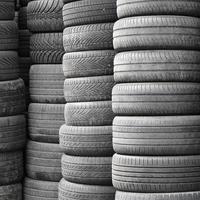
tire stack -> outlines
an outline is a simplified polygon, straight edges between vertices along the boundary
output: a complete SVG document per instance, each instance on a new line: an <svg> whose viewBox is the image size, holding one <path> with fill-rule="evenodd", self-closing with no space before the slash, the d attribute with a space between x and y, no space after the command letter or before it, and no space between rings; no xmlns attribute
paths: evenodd
<svg viewBox="0 0 200 200"><path fill-rule="evenodd" d="M31 60L35 64L31 66L29 76L29 88L31 103L28 110L29 118L29 134L30 140L28 141L26 153L26 177L24 187L24 199L28 200L32 199L36 200L47 199L58 200L58 183L62 177L61 172L61 156L63 152L59 146L59 128L64 122L64 115L63 115L65 103L63 88L64 76L62 70L62 57L64 53L62 38L63 23L62 18L62 10L63 4L61 0L37 0L35 1L29 1L27 8L27 24L29 29L32 33L30 41L30 52Z"/></svg>
<svg viewBox="0 0 200 200"><path fill-rule="evenodd" d="M22 200L22 187L21 183L23 179L23 149L25 145L26 135L26 122L24 114L25 108L25 88L23 80L19 78L19 74L18 55L17 51L18 47L18 28L16 22L14 21L15 11L15 0L1 0L0 3L0 199L18 200Z"/></svg>
<svg viewBox="0 0 200 200"><path fill-rule="evenodd" d="M113 115L111 101L112 86L114 86L113 67L114 52L112 43L113 23L116 19L116 0L84 0L72 2L65 0L63 10L64 31L63 36L64 47L66 52L63 58L63 69L66 79L64 85L64 94L67 103L65 107L65 123L60 130L60 144L65 153L62 157L62 172L63 178L60 182L59 187L59 200L77 199L84 199L113 200L115 192L111 180L111 163L113 153L112 144L112 125Z"/></svg>
<svg viewBox="0 0 200 200"><path fill-rule="evenodd" d="M156 1L151 0L147 1L139 0L117 0L117 12L119 19L114 26L114 47L117 52L114 62L114 78L117 83L113 89L112 98L112 105L114 113L118 116L113 120L113 146L116 153L113 158L112 169L113 186L117 189L115 200L169 200L200 199L200 114L200 27L200 21L199 17L200 1L169 0L165 1L158 0Z"/></svg>

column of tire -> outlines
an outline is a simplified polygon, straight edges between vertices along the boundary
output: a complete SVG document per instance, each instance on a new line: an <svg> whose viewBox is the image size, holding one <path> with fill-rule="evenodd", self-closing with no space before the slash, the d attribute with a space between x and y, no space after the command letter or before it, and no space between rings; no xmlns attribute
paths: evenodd
<svg viewBox="0 0 200 200"><path fill-rule="evenodd" d="M60 144L65 153L62 157L62 172L63 178L60 182L59 187L59 199L66 200L72 199L77 200L86 199L91 200L95 199L102 200L110 200L114 199L114 190L111 179L111 167L113 151L112 146L112 126L113 115L111 103L111 99L112 87L114 86L113 67L114 52L112 43L113 23L117 19L116 10L116 0L92 0L70 1L65 0L63 10L64 31L63 36L64 47L66 52L63 58L63 69L65 77L64 90L65 99L67 103L65 107L65 123L60 130Z"/></svg>
<svg viewBox="0 0 200 200"><path fill-rule="evenodd" d="M25 108L25 89L23 80L19 78L19 74L18 55L17 51L18 47L18 28L16 22L14 21L15 11L15 0L1 0L0 3L0 199L18 200L22 200L22 185L21 183L23 179L23 149L25 144L26 136L26 122L24 114Z"/></svg>
<svg viewBox="0 0 200 200"><path fill-rule="evenodd" d="M200 198L200 114L200 41L200 20L199 16L200 2L196 1L172 0L165 1L161 0L155 1L151 0L147 1L139 0L117 0L117 12L119 19L114 26L114 49L119 52L115 55L114 66L114 78L117 83L113 89L112 98L112 105L114 113L118 116L113 120L113 145L116 153L113 158L112 171L113 186L117 189L115 200L134 200L138 199L149 200L177 200L190 199L195 200Z"/></svg>
<svg viewBox="0 0 200 200"><path fill-rule="evenodd" d="M61 178L61 158L62 152L59 146L59 128L64 122L64 110L65 102L63 88L64 76L62 70L62 57L64 53L62 38L63 23L62 16L62 10L63 4L62 0L37 0L28 2L27 9L27 25L31 33L30 44L30 56L33 64L30 68L29 77L29 90L31 103L30 103L28 111L28 118L29 140L27 144L26 155L26 178L24 184L24 200L38 200L45 199L58 200L58 183Z"/></svg>

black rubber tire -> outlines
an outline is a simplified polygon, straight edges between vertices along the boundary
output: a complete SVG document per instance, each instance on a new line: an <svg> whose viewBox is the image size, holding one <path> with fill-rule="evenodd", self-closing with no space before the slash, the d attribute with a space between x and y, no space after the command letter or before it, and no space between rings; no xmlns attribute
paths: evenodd
<svg viewBox="0 0 200 200"><path fill-rule="evenodd" d="M11 21L1 21L0 26L0 51L17 50L18 48L18 28L16 22L9 20Z"/></svg>
<svg viewBox="0 0 200 200"><path fill-rule="evenodd" d="M154 15L178 15L185 16L183 15L190 16L195 16L199 17L200 15L199 11L200 9L200 2L195 0L185 1L187 0L156 0L158 1L152 0L145 0L147 1L139 0L117 0L117 9L118 17L121 18L133 16Z"/></svg>
<svg viewBox="0 0 200 200"><path fill-rule="evenodd" d="M29 106L29 135L32 140L40 142L51 143L58 143L59 139L59 130L60 126L64 123L64 109L65 105L63 104L47 104L31 103Z"/></svg>
<svg viewBox="0 0 200 200"><path fill-rule="evenodd" d="M80 156L111 156L113 155L112 142L112 126L70 126L63 125L60 129L59 134L59 138L60 144L64 152L69 155Z"/></svg>
<svg viewBox="0 0 200 200"><path fill-rule="evenodd" d="M192 116L176 116L144 117L116 117L113 122L113 146L116 153L124 155L144 155L161 156L169 155L167 156L176 155L198 155L200 151L200 116L196 115Z"/></svg>
<svg viewBox="0 0 200 200"><path fill-rule="evenodd" d="M200 114L200 83L172 82L162 82L164 83L159 82L155 83L152 83L130 83L120 84L116 85L113 89L113 93L112 98L113 102L112 104L113 112L119 115L144 115L142 116L149 115L181 115Z"/></svg>
<svg viewBox="0 0 200 200"><path fill-rule="evenodd" d="M95 102L87 102L71 103L67 103L65 106L65 119L66 125L71 126L98 126L111 125L114 117L114 115L112 111L112 105L111 101L97 101Z"/></svg>
<svg viewBox="0 0 200 200"><path fill-rule="evenodd" d="M33 0L20 0L20 4L22 7L27 6L27 4L31 1Z"/></svg>
<svg viewBox="0 0 200 200"><path fill-rule="evenodd" d="M61 64L62 62L62 58L64 54L63 43L63 34L61 33L41 33L37 34L33 34L31 37L30 42L30 53L33 63L42 64Z"/></svg>
<svg viewBox="0 0 200 200"><path fill-rule="evenodd" d="M84 51L91 50L102 50L113 49L113 41L112 37L113 31L113 23L102 23L98 24L94 24L88 25L77 26L66 28L64 29L63 38L63 43L65 51L68 52Z"/></svg>
<svg viewBox="0 0 200 200"><path fill-rule="evenodd" d="M19 11L19 24L18 22L19 29L24 30L24 29L28 29L27 24L27 7L21 7Z"/></svg>
<svg viewBox="0 0 200 200"><path fill-rule="evenodd" d="M133 51L120 53L116 55L114 63L114 77L116 82L120 82L124 83L129 82L161 82L174 82L179 81L184 82L200 82L200 52L196 51L185 51L177 50L179 51L169 50L156 50L154 51Z"/></svg>
<svg viewBox="0 0 200 200"><path fill-rule="evenodd" d="M87 157L71 156L63 154L61 162L63 179L64 178L68 181L75 183L90 185L112 185L111 171L112 161L112 157Z"/></svg>
<svg viewBox="0 0 200 200"><path fill-rule="evenodd" d="M19 30L19 48L18 52L20 57L29 57L30 55L30 42L31 32L30 34L29 30Z"/></svg>
<svg viewBox="0 0 200 200"><path fill-rule="evenodd" d="M30 95L32 102L39 103L53 103L57 104L61 103L65 103L64 92L63 87L64 89L64 85L63 83L65 79L63 73L62 69L62 65L58 64L49 64L47 65L32 65L29 72L30 82L29 91L30 89Z"/></svg>
<svg viewBox="0 0 200 200"><path fill-rule="evenodd" d="M128 156L116 154L113 156L112 173L113 185L117 190L130 192L149 193L158 193L179 192L198 191L200 187L200 181L199 183L200 175L200 156L185 156L155 157L147 156L149 157Z"/></svg>
<svg viewBox="0 0 200 200"><path fill-rule="evenodd" d="M0 186L3 185L7 185L17 183L23 180L23 153L20 151L16 151L14 152L6 152L0 153L0 167L1 165L0 172Z"/></svg>
<svg viewBox="0 0 200 200"><path fill-rule="evenodd" d="M58 144L46 143L41 143L32 141L28 141L26 152L26 172L28 177L33 179L45 181L51 181L58 182L61 178L62 177L61 172L61 161L62 151Z"/></svg>
<svg viewBox="0 0 200 200"><path fill-rule="evenodd" d="M14 184L10 185L0 186L0 188L1 200L21 200L23 199L22 194L22 185L18 183L19 184Z"/></svg>
<svg viewBox="0 0 200 200"><path fill-rule="evenodd" d="M24 185L24 200L39 200L43 199L48 200L58 200L58 182L46 181L41 181L28 178L25 178Z"/></svg>
<svg viewBox="0 0 200 200"><path fill-rule="evenodd" d="M111 100L111 97L112 89L114 85L114 79L112 75L110 76L100 76L90 77L78 78L74 78L66 79L64 83L64 93L66 102L81 102L96 101L107 100Z"/></svg>
<svg viewBox="0 0 200 200"><path fill-rule="evenodd" d="M67 27L80 25L89 24L112 22L114 22L117 20L116 5L116 0L108 0L110 1L104 0L85 0L83 1L77 1L65 4L63 7L63 18L64 26Z"/></svg>
<svg viewBox="0 0 200 200"><path fill-rule="evenodd" d="M18 60L18 56L17 52L13 51L0 51L0 81L4 81L17 79L19 76L19 69Z"/></svg>
<svg viewBox="0 0 200 200"><path fill-rule="evenodd" d="M0 144L0 152L14 151L16 150L23 149L24 145L25 147L26 139L26 120L24 115L16 115L18 116L2 117L0 119L0 128L1 126L0 133L0 139L1 137Z"/></svg>
<svg viewBox="0 0 200 200"><path fill-rule="evenodd" d="M63 27L62 10L63 4L62 0L40 0L38 1L33 1L29 2L27 9L28 16L27 17L28 19L27 24L28 22L28 27L31 32L58 32L63 31Z"/></svg>
<svg viewBox="0 0 200 200"><path fill-rule="evenodd" d="M31 63L31 58L29 57L19 57L19 66L20 66L19 68L20 72L20 76L23 80L25 84L25 86L29 86L29 72L30 68L32 61Z"/></svg>
<svg viewBox="0 0 200 200"><path fill-rule="evenodd" d="M18 79L16 80L8 81L4 81L0 82L0 117L6 116L10 116L14 115L21 114L25 111L25 87L22 79Z"/></svg>
<svg viewBox="0 0 200 200"><path fill-rule="evenodd" d="M14 19L15 7L15 0L1 0L0 5L0 20L12 20Z"/></svg>
<svg viewBox="0 0 200 200"><path fill-rule="evenodd" d="M116 22L114 26L113 39L114 48L119 51L130 50L147 50L145 49L152 50L157 49L172 50L200 50L200 28L199 30L200 22L200 18L181 16L169 16L159 15L157 16L144 16L125 18L120 20Z"/></svg>
<svg viewBox="0 0 200 200"><path fill-rule="evenodd" d="M112 75L113 73L113 63L115 52L112 50L100 50L98 51L88 51L78 52L66 53L63 57L63 69L65 77L67 78L88 77L95 76Z"/></svg>
<svg viewBox="0 0 200 200"><path fill-rule="evenodd" d="M81 200L85 199L90 200L113 200L115 195L115 191L113 187L111 186L103 186L87 185L72 183L69 182L64 179L62 179L59 184L59 195L58 195L60 200L67 200L71 199L76 200Z"/></svg>

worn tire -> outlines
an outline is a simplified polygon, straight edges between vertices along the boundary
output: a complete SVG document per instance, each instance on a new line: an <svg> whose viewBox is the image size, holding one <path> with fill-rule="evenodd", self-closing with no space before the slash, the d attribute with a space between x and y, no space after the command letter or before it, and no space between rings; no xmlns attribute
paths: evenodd
<svg viewBox="0 0 200 200"><path fill-rule="evenodd" d="M94 77L74 78L66 79L64 83L64 93L66 102L81 102L96 101L107 100L111 100L111 97L112 89L114 85L114 80L113 76L96 76Z"/></svg>
<svg viewBox="0 0 200 200"><path fill-rule="evenodd" d="M45 143L33 142L35 141L29 141L27 145L26 154L26 168L27 176L30 178L38 180L47 181L51 181L58 182L61 178L62 177L61 172L61 162L62 150L60 149L59 144Z"/></svg>
<svg viewBox="0 0 200 200"><path fill-rule="evenodd" d="M43 199L50 200L57 200L58 198L58 182L46 181L41 181L28 178L25 178L24 185L24 200L39 200Z"/></svg>
<svg viewBox="0 0 200 200"><path fill-rule="evenodd" d="M110 1L104 0L86 0L82 1L77 1L65 4L63 7L63 19L64 25L65 27L81 25L87 24L91 24L109 22L114 22L117 20L116 7L116 0L108 0Z"/></svg>
<svg viewBox="0 0 200 200"><path fill-rule="evenodd" d="M30 68L32 61L31 63L31 58L29 57L19 57L19 66L20 66L19 68L20 72L20 76L23 80L25 84L25 86L29 86L29 72Z"/></svg>
<svg viewBox="0 0 200 200"><path fill-rule="evenodd" d="M88 51L78 52L66 53L63 57L63 71L66 78L70 78L85 77L97 76L112 75L113 73L113 63L115 52L112 50L100 50L98 51Z"/></svg>
<svg viewBox="0 0 200 200"><path fill-rule="evenodd" d="M157 83L134 83L120 84L116 85L113 89L113 93L112 98L113 102L112 106L113 108L113 112L120 115L177 115L181 115L200 114L200 83L172 82L159 82Z"/></svg>
<svg viewBox="0 0 200 200"><path fill-rule="evenodd" d="M72 183L69 182L63 179L62 179L59 184L59 199L62 200L69 200L67 199L80 200L84 199L91 200L110 200L114 199L115 193L115 191L113 187L111 186L103 186L87 185Z"/></svg>
<svg viewBox="0 0 200 200"><path fill-rule="evenodd" d="M64 93L63 89L64 85L63 83L65 78L64 77L62 69L62 65L58 64L51 64L47 65L33 65L31 66L29 74L30 78L30 84L29 88L30 92L30 95L32 102L41 103L53 103L57 104L58 103L65 103Z"/></svg>
<svg viewBox="0 0 200 200"><path fill-rule="evenodd" d="M60 127L59 136L59 142L61 146L65 153L69 155L80 156L111 156L113 155L112 142L112 126L68 126L64 125Z"/></svg>
<svg viewBox="0 0 200 200"><path fill-rule="evenodd" d="M59 32L63 31L63 27L62 10L63 4L62 0L42 0L38 1L32 1L28 4L27 11L28 14L27 19L28 27L31 32Z"/></svg>
<svg viewBox="0 0 200 200"><path fill-rule="evenodd" d="M95 102L87 102L71 103L67 103L65 106L65 120L67 125L70 126L98 126L111 125L114 117L114 115L112 111L112 105L111 101L97 101Z"/></svg>
<svg viewBox="0 0 200 200"><path fill-rule="evenodd" d="M0 117L5 116L9 116L13 115L22 114L25 110L25 88L24 83L21 78L16 80L10 81L6 81L0 82Z"/></svg>
<svg viewBox="0 0 200 200"><path fill-rule="evenodd" d="M0 20L12 20L14 19L15 7L15 0L1 0L0 5Z"/></svg>
<svg viewBox="0 0 200 200"><path fill-rule="evenodd" d="M14 184L10 185L0 186L0 192L1 196L0 199L3 200L8 200L6 199L13 200L21 200L23 199L22 194L22 185L18 183L19 184Z"/></svg>
<svg viewBox="0 0 200 200"><path fill-rule="evenodd" d="M63 104L45 104L33 103L29 105L29 135L32 140L40 142L53 143L58 143L59 139L59 130L60 126L64 123L64 109L65 105Z"/></svg>
<svg viewBox="0 0 200 200"><path fill-rule="evenodd" d="M66 28L64 29L63 38L63 43L65 51L68 52L84 51L93 50L102 50L113 49L113 41L112 37L113 31L113 23L102 23L98 24L94 24L88 25L77 26Z"/></svg>
<svg viewBox="0 0 200 200"><path fill-rule="evenodd" d="M144 16L125 18L117 21L114 26L113 36L113 40L114 48L119 51L130 50L147 50L145 49L151 50L155 49L174 50L178 49L189 50L200 50L200 28L199 30L200 23L200 19L195 17L175 16L166 16L160 15L162 16Z"/></svg>
<svg viewBox="0 0 200 200"><path fill-rule="evenodd" d="M19 50L18 52L20 57L29 57L30 55L30 42L31 32L30 34L29 30L19 30Z"/></svg>
<svg viewBox="0 0 200 200"><path fill-rule="evenodd" d="M120 82L124 83L129 82L161 82L174 82L179 81L184 82L200 82L200 54L198 51L164 50L157 50L153 51L137 51L123 52L116 55L114 62L114 77L116 82Z"/></svg>
<svg viewBox="0 0 200 200"><path fill-rule="evenodd" d="M61 64L62 62L62 58L64 54L63 43L63 38L62 40L63 34L61 33L41 33L37 34L33 34L31 37L30 42L30 53L33 63L44 64Z"/></svg>

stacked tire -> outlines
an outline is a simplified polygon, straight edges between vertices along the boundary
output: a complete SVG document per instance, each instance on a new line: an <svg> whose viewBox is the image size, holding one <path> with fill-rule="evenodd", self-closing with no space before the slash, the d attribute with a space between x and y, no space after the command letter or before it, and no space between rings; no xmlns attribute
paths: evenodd
<svg viewBox="0 0 200 200"><path fill-rule="evenodd" d="M19 78L19 74L18 55L17 51L18 47L18 28L16 22L14 22L15 10L15 0L2 0L0 3L0 199L18 200L22 200L22 187L21 183L23 179L23 149L25 145L26 135L26 122L24 114L25 108L25 88L23 80Z"/></svg>
<svg viewBox="0 0 200 200"><path fill-rule="evenodd" d="M199 181L200 177L200 142L199 138L200 130L200 86L199 81L200 51L200 21L199 16L200 2L179 0L180 1L169 0L167 1L117 0L117 12L119 19L114 26L114 47L117 52L114 62L114 78L117 83L113 89L112 96L112 107L114 112L117 116L113 122L113 146L116 153L113 158L112 167L112 177L113 185L117 190L115 200L134 200L138 199L163 200L177 200L190 199L195 200L200 198L200 185Z"/></svg>
<svg viewBox="0 0 200 200"><path fill-rule="evenodd" d="M64 94L67 103L65 107L65 123L60 129L60 144L65 153L62 157L62 172L63 178L59 184L59 200L77 199L87 199L110 200L114 199L114 188L112 187L111 172L111 167L113 151L112 144L112 124L113 116L111 99L112 87L114 86L113 67L114 52L112 43L113 23L116 19L116 0L94 0L68 1L65 0L63 10L64 31L63 36L64 48L66 53L63 58L63 69L66 79L64 85Z"/></svg>
<svg viewBox="0 0 200 200"><path fill-rule="evenodd" d="M26 152L26 177L24 185L24 199L26 200L35 199L33 200L47 199L58 200L58 183L61 178L61 159L62 151L59 145L59 128L64 122L64 115L63 115L65 103L63 87L64 76L62 70L62 57L64 53L62 38L63 23L62 18L62 8L63 4L61 0L37 0L35 1L29 1L27 8L27 25L32 34L30 40L30 55L31 59L34 64L30 67L29 78L29 88L31 103L28 110L29 136Z"/></svg>

